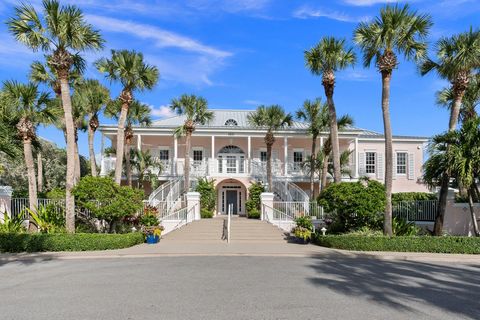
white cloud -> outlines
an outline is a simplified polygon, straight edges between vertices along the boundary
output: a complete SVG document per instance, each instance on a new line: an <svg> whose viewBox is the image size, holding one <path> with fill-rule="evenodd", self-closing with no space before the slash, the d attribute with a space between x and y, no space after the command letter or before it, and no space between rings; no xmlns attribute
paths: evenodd
<svg viewBox="0 0 480 320"><path fill-rule="evenodd" d="M400 2L397 0L344 0L344 3L355 6L371 6L376 4L389 3L393 3Z"/></svg>
<svg viewBox="0 0 480 320"><path fill-rule="evenodd" d="M149 104L150 107L152 116L162 118L167 118L175 116L175 114L170 108L168 105L162 105L158 107L157 107L150 105Z"/></svg>
<svg viewBox="0 0 480 320"><path fill-rule="evenodd" d="M296 18L302 19L315 18L325 18L338 21L345 22L354 22L367 21L372 18L368 16L357 17L359 16L352 16L343 12L327 10L320 8L315 8L308 6L302 6L296 10L292 15Z"/></svg>
<svg viewBox="0 0 480 320"><path fill-rule="evenodd" d="M256 11L264 9L272 0L190 0L187 2L190 7L193 7L198 10L206 10L219 9L228 12L232 13L236 13L246 11Z"/></svg>
<svg viewBox="0 0 480 320"><path fill-rule="evenodd" d="M258 106L263 104L262 102L255 100L244 100L243 103L249 105Z"/></svg>

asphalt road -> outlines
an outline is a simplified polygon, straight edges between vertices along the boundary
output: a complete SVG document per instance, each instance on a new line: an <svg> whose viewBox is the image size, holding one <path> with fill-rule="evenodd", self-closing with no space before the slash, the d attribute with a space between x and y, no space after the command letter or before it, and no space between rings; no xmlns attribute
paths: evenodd
<svg viewBox="0 0 480 320"><path fill-rule="evenodd" d="M455 319L480 319L480 266L394 261L384 261L372 259L330 257L323 255L312 258L284 257L185 257L102 259L0 262L0 319L230 319Z"/></svg>

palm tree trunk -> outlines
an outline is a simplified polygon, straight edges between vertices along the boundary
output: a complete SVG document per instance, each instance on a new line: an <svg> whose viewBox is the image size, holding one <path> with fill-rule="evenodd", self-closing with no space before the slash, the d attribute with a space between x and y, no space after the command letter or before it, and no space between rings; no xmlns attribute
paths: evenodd
<svg viewBox="0 0 480 320"><path fill-rule="evenodd" d="M117 136L116 158L115 171L115 182L120 186L122 175L123 160L124 150L124 139L125 123L129 107L129 103L123 102L119 119L118 123Z"/></svg>
<svg viewBox="0 0 480 320"><path fill-rule="evenodd" d="M341 178L340 153L339 149L338 128L336 111L333 99L333 92L327 96L327 100L329 113L329 118L330 136L332 152L333 163L334 171L334 182L337 183L341 182Z"/></svg>
<svg viewBox="0 0 480 320"><path fill-rule="evenodd" d="M36 212L38 203L37 196L37 184L36 180L34 162L33 157L31 139L23 139L24 155L25 163L27 170L28 183L29 197L29 206L30 210Z"/></svg>
<svg viewBox="0 0 480 320"><path fill-rule="evenodd" d="M446 211L447 200L450 178L449 172L445 172L442 178L441 183L439 194L439 200L434 226L433 234L436 236L442 236L443 232L443 227L444 219ZM457 125L461 106L463 97L465 92L463 91L459 91L454 100L451 111L449 122L449 130L450 132L455 130Z"/></svg>
<svg viewBox="0 0 480 320"><path fill-rule="evenodd" d="M97 175L97 171L95 155L94 146L94 136L95 132L93 128L89 125L88 126L88 137L89 155L90 159L91 175L94 177L98 176ZM89 119L91 120L93 116L94 115L89 115Z"/></svg>
<svg viewBox="0 0 480 320"><path fill-rule="evenodd" d="M266 145L267 149L267 162L266 166L267 172L268 192L272 192L272 187L273 182L272 175L271 156L272 152L272 144L268 144Z"/></svg>
<svg viewBox="0 0 480 320"><path fill-rule="evenodd" d="M72 191L74 185L75 167L75 138L74 125L72 113L72 107L70 93L70 89L68 81L68 73L60 77L62 103L63 107L67 140L67 161L66 184L66 228L68 233L75 233L75 200Z"/></svg>
<svg viewBox="0 0 480 320"><path fill-rule="evenodd" d="M38 151L37 156L37 178L38 192L43 192L43 166L42 155L41 151Z"/></svg>
<svg viewBox="0 0 480 320"><path fill-rule="evenodd" d="M78 147L78 139L75 139L75 174L74 185L75 185L80 181L81 173L80 159Z"/></svg>
<svg viewBox="0 0 480 320"><path fill-rule="evenodd" d="M473 201L472 194L472 189L471 187L468 191L468 198L470 211L471 215L472 223L474 231L475 236L478 237L480 236L479 227L478 229L478 224L475 212L474 211Z"/></svg>
<svg viewBox="0 0 480 320"><path fill-rule="evenodd" d="M185 192L188 192L190 183L190 159L191 139L192 132L188 130L187 129L186 135L185 155L184 164L184 180L185 184L184 189L185 187Z"/></svg>
<svg viewBox="0 0 480 320"><path fill-rule="evenodd" d="M315 197L315 188L314 183L315 171L315 167L316 147L316 141L317 137L313 135L312 140L311 152L310 167L310 196L311 200L316 198Z"/></svg>
<svg viewBox="0 0 480 320"><path fill-rule="evenodd" d="M393 236L392 227L392 193L393 171L393 163L392 140L392 133L390 119L389 103L390 91L391 71L384 71L382 74L382 110L384 126L385 144L385 178L386 200L384 223L384 235Z"/></svg>
<svg viewBox="0 0 480 320"><path fill-rule="evenodd" d="M326 155L324 156L323 165L321 179L321 190L322 192L325 188L327 184L328 166L329 159L329 155Z"/></svg>
<svg viewBox="0 0 480 320"><path fill-rule="evenodd" d="M128 186L132 187L132 176L130 158L130 151L131 151L129 143L125 143L125 163L127 180Z"/></svg>

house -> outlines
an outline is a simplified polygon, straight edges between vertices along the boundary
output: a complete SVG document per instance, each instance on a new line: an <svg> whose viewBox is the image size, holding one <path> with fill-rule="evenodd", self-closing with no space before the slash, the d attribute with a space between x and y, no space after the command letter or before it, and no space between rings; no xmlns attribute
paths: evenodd
<svg viewBox="0 0 480 320"><path fill-rule="evenodd" d="M248 125L247 116L253 110L213 110L214 118L208 125L198 125L192 137L191 162L191 174L192 180L202 177L214 179L218 191L217 214L225 213L229 204L233 205L235 213L244 214L248 187L255 181L266 182L266 147L264 141L265 131ZM276 131L272 154L273 191L277 197L285 201L290 200L301 201L308 200L309 186L309 175L303 165L311 151L311 138L307 132L307 124L296 121L291 126ZM184 173L185 138L174 138L173 130L184 123L185 118L181 115L156 121L149 127L133 127L134 142L132 147L148 151L162 163L162 169L158 176L161 183L178 179ZM350 150L349 162L342 180L347 181L356 181L363 176L380 181L384 180L385 167L384 160L384 136L379 133L354 127L349 127L339 133L340 151ZM424 148L428 138L408 136L393 136L394 168L393 192L428 191L421 180ZM115 147L117 129L116 125L102 125L100 129L102 136L102 156L105 136ZM101 163L101 175L107 175L115 166L115 155L103 155ZM319 136L317 146L321 147L328 137L328 131Z"/></svg>

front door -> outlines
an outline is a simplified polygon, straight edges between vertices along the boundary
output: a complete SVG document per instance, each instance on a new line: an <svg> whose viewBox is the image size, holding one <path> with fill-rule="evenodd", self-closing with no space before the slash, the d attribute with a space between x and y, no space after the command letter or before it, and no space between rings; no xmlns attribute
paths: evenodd
<svg viewBox="0 0 480 320"><path fill-rule="evenodd" d="M226 213L228 214L228 209L232 204L232 214L238 214L237 201L237 190L227 190L226 193L226 205L227 203L226 209L227 209Z"/></svg>

